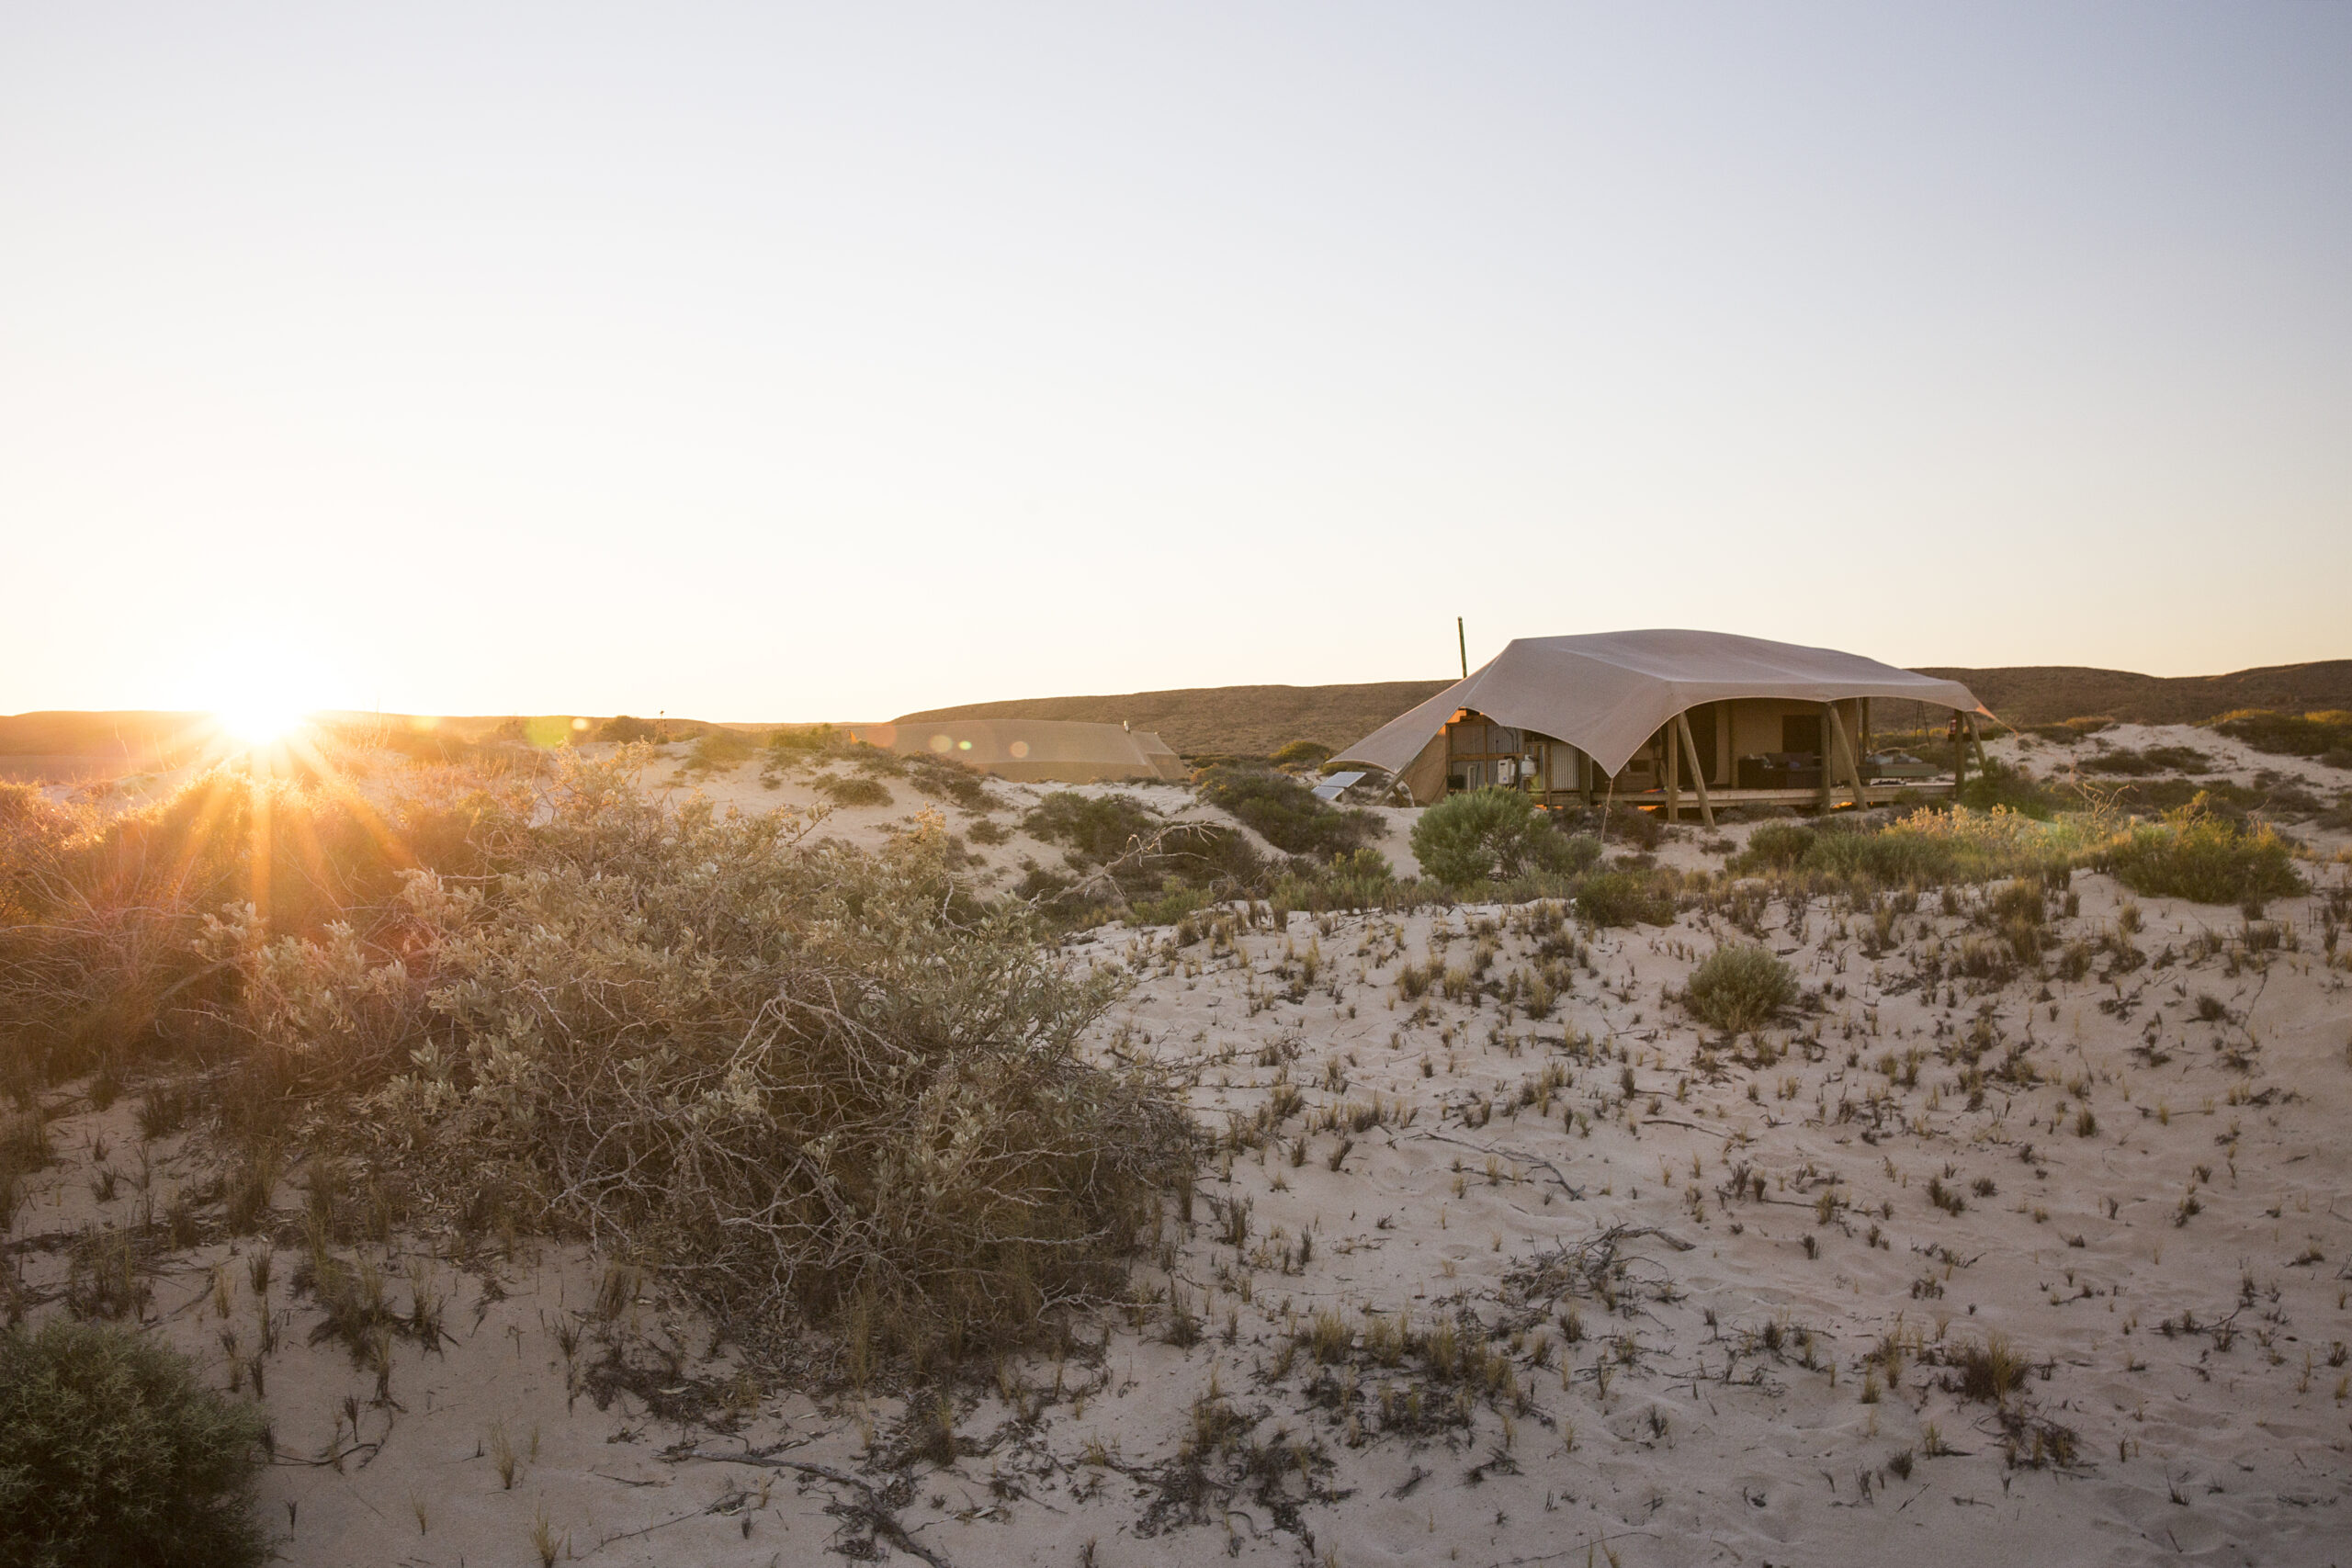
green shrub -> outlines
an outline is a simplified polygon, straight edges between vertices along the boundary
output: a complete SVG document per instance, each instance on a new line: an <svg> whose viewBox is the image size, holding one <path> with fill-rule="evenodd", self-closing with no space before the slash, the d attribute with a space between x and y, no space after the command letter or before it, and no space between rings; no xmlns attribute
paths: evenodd
<svg viewBox="0 0 2352 1568"><path fill-rule="evenodd" d="M1399 885L1390 862L1377 851L1364 847L1345 855L1334 855L1327 865L1317 867L1303 861L1277 882L1272 899L1290 908L1312 910L1387 908L1410 906L1421 901Z"/></svg>
<svg viewBox="0 0 2352 1568"><path fill-rule="evenodd" d="M2207 904L2236 904L2301 893L2305 885L2293 865L2289 846L2268 825L2234 820L2214 813L2202 795L2156 824L2136 823L2104 850L2105 867L2134 891L2148 897L2172 897Z"/></svg>
<svg viewBox="0 0 2352 1568"><path fill-rule="evenodd" d="M1277 767L1317 767L1333 754L1334 748L1320 742L1307 739L1294 739L1275 751L1271 759Z"/></svg>
<svg viewBox="0 0 2352 1568"><path fill-rule="evenodd" d="M1208 769L1198 780L1202 798L1232 815L1277 849L1290 854L1323 857L1350 852L1382 835L1378 818L1366 811L1342 811L1315 796L1310 788L1284 773L1234 765L1221 765Z"/></svg>
<svg viewBox="0 0 2352 1568"><path fill-rule="evenodd" d="M877 780L867 777L830 775L815 780L815 787L838 806L859 807L888 805L892 798L888 789Z"/></svg>
<svg viewBox="0 0 2352 1568"><path fill-rule="evenodd" d="M659 742L667 738L656 724L622 714L607 720L596 731L596 740L623 743Z"/></svg>
<svg viewBox="0 0 2352 1568"><path fill-rule="evenodd" d="M2210 772L2213 764L2208 754L2185 746L2154 746L2142 750L2120 748L2083 758L2075 765L2081 772L2134 777L2146 777L2165 773Z"/></svg>
<svg viewBox="0 0 2352 1568"><path fill-rule="evenodd" d="M1579 876L1570 884L1567 891L1579 919L1596 927L1629 927L1638 923L1662 925L1671 922L1676 913L1675 899L1663 872L1612 869Z"/></svg>
<svg viewBox="0 0 2352 1568"><path fill-rule="evenodd" d="M767 750L776 753L801 753L822 752L832 749L839 740L839 733L831 724L781 728L771 733L767 741Z"/></svg>
<svg viewBox="0 0 2352 1568"><path fill-rule="evenodd" d="M15 1327L0 1333L0 1561L30 1568L167 1564L172 1568L241 1568L266 1561L268 1545L251 1511L250 1485L262 1464L263 1419L257 1410L202 1387L187 1359L127 1329L56 1320L34 1333Z"/></svg>
<svg viewBox="0 0 2352 1568"><path fill-rule="evenodd" d="M691 771L706 773L734 765L754 755L756 749L750 739L734 730L715 727L701 735L692 747L685 765Z"/></svg>
<svg viewBox="0 0 2352 1568"><path fill-rule="evenodd" d="M1956 804L1979 811L2006 810L2047 822L2071 803L2066 797L2005 763L1988 761L1987 766L1971 771L1970 776L1957 795Z"/></svg>
<svg viewBox="0 0 2352 1568"><path fill-rule="evenodd" d="M1565 834L1523 793L1511 789L1491 788L1451 795L1424 811L1413 828L1410 841L1424 874L1456 888L1492 879L1513 879L1532 872L1572 873L1590 864L1599 854L1598 841Z"/></svg>
<svg viewBox="0 0 2352 1568"><path fill-rule="evenodd" d="M2298 716L2266 710L2238 710L2210 722L2210 727L2258 750L2275 754L2317 757L2332 751L2352 750L2352 711L2324 710Z"/></svg>
<svg viewBox="0 0 2352 1568"><path fill-rule="evenodd" d="M1035 838L1066 845L1085 861L1099 865L1127 853L1164 825L1162 818L1132 796L1115 794L1089 795L1068 790L1049 794L1023 818L1023 828Z"/></svg>
<svg viewBox="0 0 2352 1568"><path fill-rule="evenodd" d="M1744 850L1727 864L1726 870L1743 874L1770 869L1791 869L1802 863L1818 838L1815 829L1795 822L1771 821L1759 825L1751 834Z"/></svg>
<svg viewBox="0 0 2352 1568"><path fill-rule="evenodd" d="M1769 950L1753 944L1720 947L1695 968L1684 995L1692 1014L1726 1033L1737 1033L1756 1029L1777 1011L1795 1000L1799 985L1791 967Z"/></svg>

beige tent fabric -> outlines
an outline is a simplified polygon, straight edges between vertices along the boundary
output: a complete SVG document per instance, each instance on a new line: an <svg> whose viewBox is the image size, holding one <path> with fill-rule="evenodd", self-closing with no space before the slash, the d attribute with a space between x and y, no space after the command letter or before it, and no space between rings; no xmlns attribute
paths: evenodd
<svg viewBox="0 0 2352 1568"><path fill-rule="evenodd" d="M1331 761L1402 772L1459 709L1472 710L1505 726L1532 731L1576 746L1613 774L1672 716L1699 704L1744 697L1823 702L1857 697L1882 697L1917 701L1992 716L1964 686L1839 651L1703 631L1664 629L1515 639L1488 664L1340 752Z"/></svg>
<svg viewBox="0 0 2352 1568"><path fill-rule="evenodd" d="M873 724L849 727L848 733L854 739L904 754L929 753L950 757L988 773L1018 782L1088 783L1141 778L1178 782L1189 776L1181 758L1157 734L1112 724L1014 718L964 718L908 725Z"/></svg>

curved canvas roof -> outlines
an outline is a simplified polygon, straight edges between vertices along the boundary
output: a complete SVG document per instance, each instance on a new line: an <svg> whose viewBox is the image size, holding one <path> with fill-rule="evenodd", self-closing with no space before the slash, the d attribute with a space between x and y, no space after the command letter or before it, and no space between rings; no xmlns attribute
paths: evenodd
<svg viewBox="0 0 2352 1568"><path fill-rule="evenodd" d="M1368 764L1398 773L1460 709L1473 710L1498 723L1574 744L1612 774L1671 716L1702 702L1757 697L1817 702L1886 696L1990 715L1965 686L1838 651L1713 632L1661 629L1516 639L1487 664L1340 753L1331 762Z"/></svg>
<svg viewBox="0 0 2352 1568"><path fill-rule="evenodd" d="M1094 782L1139 778L1178 781L1188 776L1181 758L1156 734L1114 724L1019 718L959 718L906 724L857 725L847 731L854 739L904 754L926 751L953 758L988 773L1019 782Z"/></svg>

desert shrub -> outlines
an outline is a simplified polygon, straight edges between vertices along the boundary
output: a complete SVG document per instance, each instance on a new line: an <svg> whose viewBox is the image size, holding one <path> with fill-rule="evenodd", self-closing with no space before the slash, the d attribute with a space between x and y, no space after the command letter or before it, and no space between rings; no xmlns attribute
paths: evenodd
<svg viewBox="0 0 2352 1568"><path fill-rule="evenodd" d="M1050 908L1062 921L1091 923L1126 906L1160 900L1181 888L1204 888L1219 898L1262 891L1268 870L1242 833L1213 823L1167 821L1132 796L1060 791L1047 796L1023 818L1023 828L1034 836L1068 846L1069 864L1081 874L1073 878L1032 866L1015 896Z"/></svg>
<svg viewBox="0 0 2352 1568"><path fill-rule="evenodd" d="M1955 1391L1969 1399L1998 1404L2021 1386L2030 1368L2027 1359L2000 1334L1988 1334L1983 1340L1962 1345L1951 1353L1951 1361L1958 1372Z"/></svg>
<svg viewBox="0 0 2352 1568"><path fill-rule="evenodd" d="M622 714L607 720L598 728L595 738L599 741L624 743L660 742L667 738L662 729L654 723Z"/></svg>
<svg viewBox="0 0 2352 1568"><path fill-rule="evenodd" d="M814 787L840 807L860 807L888 805L892 797L887 786L875 778L828 774L814 781Z"/></svg>
<svg viewBox="0 0 2352 1568"><path fill-rule="evenodd" d="M1374 849L1363 848L1344 855L1334 855L1327 864L1317 866L1305 861L1294 863L1294 869L1277 881L1272 896L1274 902L1290 908L1316 910L1415 908L1421 901L1420 889L1399 883L1388 859Z"/></svg>
<svg viewBox="0 0 2352 1568"><path fill-rule="evenodd" d="M2083 758L2075 764L2080 772L2135 777L2144 777L2165 773L2210 772L2212 761L2205 753L2186 746L2154 746L2141 750L2120 748Z"/></svg>
<svg viewBox="0 0 2352 1568"><path fill-rule="evenodd" d="M1334 749L1327 744L1308 739L1295 739L1276 750L1271 760L1278 767L1317 767L1333 754Z"/></svg>
<svg viewBox="0 0 2352 1568"><path fill-rule="evenodd" d="M2265 710L2238 710L2209 722L2211 728L2264 752L2317 758L2330 752L2352 750L2352 712L2330 710L2294 715Z"/></svg>
<svg viewBox="0 0 2352 1568"><path fill-rule="evenodd" d="M1579 919L1597 927L1629 927L1638 923L1664 925L1672 921L1676 912L1675 897L1666 872L1620 868L1593 872L1572 879L1566 890Z"/></svg>
<svg viewBox="0 0 2352 1568"><path fill-rule="evenodd" d="M200 1043L209 1007L232 981L198 946L205 921L231 904L250 907L249 919L264 931L320 934L341 923L365 941L391 937L403 873L417 866L477 876L495 863L503 826L518 821L520 793L513 782L435 769L410 770L370 800L345 785L255 778L226 765L196 778L167 800L108 819L25 817L0 835L0 1050L50 1078L87 1071L114 1052L189 1049Z"/></svg>
<svg viewBox="0 0 2352 1568"><path fill-rule="evenodd" d="M2104 866L2134 891L2145 896L2180 897L2198 903L2232 904L2292 895L2303 891L2303 880L2293 866L2290 846L2267 825L2233 820L2211 811L2202 795L2156 823L2136 823L2104 849Z"/></svg>
<svg viewBox="0 0 2352 1568"><path fill-rule="evenodd" d="M264 1461L260 1413L200 1385L187 1359L124 1328L57 1320L32 1333L19 1327L0 1332L0 1561L32 1568L169 1564L173 1568L243 1568L266 1560L268 1544L251 1510L250 1485Z"/></svg>
<svg viewBox="0 0 2352 1568"><path fill-rule="evenodd" d="M1696 1017L1729 1034L1751 1031L1797 998L1798 985L1792 969L1769 950L1753 944L1720 947L1695 968L1684 994L1686 1003Z"/></svg>
<svg viewBox="0 0 2352 1568"><path fill-rule="evenodd" d="M1986 766L1973 771L1958 794L1955 804L1979 811L2006 810L2047 822L2070 804L2066 797L2015 768L2000 762L1989 761Z"/></svg>
<svg viewBox="0 0 2352 1568"><path fill-rule="evenodd" d="M738 731L714 726L703 733L692 746L685 766L691 771L706 773L734 765L756 754L757 749L750 738Z"/></svg>
<svg viewBox="0 0 2352 1568"><path fill-rule="evenodd" d="M989 797L982 783L985 775L978 769L947 756L920 755L907 759L906 775L920 792L952 801L967 811L983 814L994 808L995 802Z"/></svg>
<svg viewBox="0 0 2352 1568"><path fill-rule="evenodd" d="M2096 836L2077 819L2053 824L2001 807L1980 812L1963 807L1946 811L1923 807L1878 830L1836 827L1796 829L1809 835L1792 868L1862 886L1938 886L2022 876L2052 877L2085 853ZM1775 859L1758 862L1752 838L1750 850L1729 863L1735 872L1792 868L1776 858L1796 848L1793 836L1775 838L1770 848Z"/></svg>
<svg viewBox="0 0 2352 1568"><path fill-rule="evenodd" d="M1197 782L1203 799L1228 812L1283 852L1323 857L1348 852L1381 836L1382 827L1376 816L1363 810L1343 811L1316 797L1309 787L1281 773L1224 764L1205 770Z"/></svg>
<svg viewBox="0 0 2352 1568"><path fill-rule="evenodd" d="M1084 861L1098 864L1113 861L1140 845L1164 825L1161 818L1130 795L1112 794L1089 795L1073 791L1058 791L1046 796L1023 819L1023 829L1034 837L1067 846Z"/></svg>
<svg viewBox="0 0 2352 1568"><path fill-rule="evenodd" d="M1590 864L1600 852L1597 840L1565 834L1521 791L1491 788L1452 795L1424 811L1413 827L1410 841L1424 873L1451 886L1459 887L1491 879L1511 879L1532 872L1572 873Z"/></svg>
<svg viewBox="0 0 2352 1568"><path fill-rule="evenodd" d="M1795 822L1773 821L1761 824L1753 830L1744 850L1727 863L1726 869L1740 874L1776 869L1792 869L1803 863L1819 836L1814 829Z"/></svg>
<svg viewBox="0 0 2352 1568"><path fill-rule="evenodd" d="M509 870L474 888L416 874L404 889L410 921L403 953L355 975L326 944L290 937L239 958L254 1004L237 1017L255 1050L307 1050L308 1019L370 1015L371 987L398 1000L374 1027L410 1043L397 1071L338 1121L358 1159L402 1178L416 1211L460 1223L492 1191L521 1219L652 1259L748 1333L817 1320L918 1358L1023 1337L1055 1307L1114 1292L1131 1249L1157 1227L1159 1194L1190 1159L1182 1114L1147 1080L1091 1066L1076 1044L1117 993L1108 978L1066 976L1025 909L977 907L951 877L944 832L921 829L872 854L811 838L790 813L721 818L701 801L665 812L609 764L571 764Z"/></svg>
<svg viewBox="0 0 2352 1568"><path fill-rule="evenodd" d="M831 723L777 729L769 735L766 744L771 752L782 754L822 752L833 749L839 742L839 733Z"/></svg>

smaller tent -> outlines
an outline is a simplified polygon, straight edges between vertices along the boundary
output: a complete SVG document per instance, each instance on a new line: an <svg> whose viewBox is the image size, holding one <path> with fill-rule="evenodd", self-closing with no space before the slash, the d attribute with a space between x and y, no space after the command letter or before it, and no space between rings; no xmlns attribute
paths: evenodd
<svg viewBox="0 0 2352 1568"><path fill-rule="evenodd" d="M1017 718L982 718L848 726L851 738L907 755L924 753L950 757L986 773L1017 782L1092 783L1138 779L1180 782L1189 775L1181 757L1156 734L1114 724Z"/></svg>

